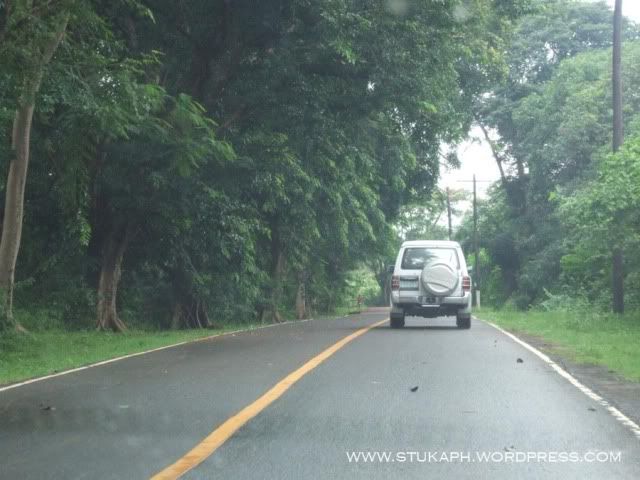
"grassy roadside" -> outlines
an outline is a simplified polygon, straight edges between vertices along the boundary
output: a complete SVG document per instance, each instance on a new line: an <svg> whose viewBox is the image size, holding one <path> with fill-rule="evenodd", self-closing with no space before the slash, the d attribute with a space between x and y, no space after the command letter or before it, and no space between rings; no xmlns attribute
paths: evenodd
<svg viewBox="0 0 640 480"><path fill-rule="evenodd" d="M635 312L619 317L613 315L588 312L552 311L531 311L527 312L509 311L497 311L484 308L474 314L479 318L490 321L516 334L520 332L541 337L553 345L551 352L580 363L591 363L605 366L631 380L640 381L640 312Z"/></svg>
<svg viewBox="0 0 640 480"><path fill-rule="evenodd" d="M24 335L0 335L0 385L49 374L129 354L236 330L249 330L259 326L250 324L227 325L215 330L148 331L142 330L132 330L122 334L103 333L92 331L66 331L57 329L38 331Z"/></svg>

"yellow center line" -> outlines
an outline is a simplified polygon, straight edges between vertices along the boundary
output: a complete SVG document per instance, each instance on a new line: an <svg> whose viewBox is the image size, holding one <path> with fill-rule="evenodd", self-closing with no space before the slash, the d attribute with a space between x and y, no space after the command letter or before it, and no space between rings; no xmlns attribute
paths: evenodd
<svg viewBox="0 0 640 480"><path fill-rule="evenodd" d="M388 318L358 330L340 340L317 355L296 370L286 376L260 397L224 422L186 454L175 462L153 476L150 480L162 480L177 479L204 461L222 445L237 431L250 420L257 415L286 392L295 383L339 350L349 343L370 330L387 322Z"/></svg>

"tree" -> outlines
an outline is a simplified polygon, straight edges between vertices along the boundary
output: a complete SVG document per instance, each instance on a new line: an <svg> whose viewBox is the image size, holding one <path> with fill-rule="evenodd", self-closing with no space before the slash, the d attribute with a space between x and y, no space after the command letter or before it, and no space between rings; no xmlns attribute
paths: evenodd
<svg viewBox="0 0 640 480"><path fill-rule="evenodd" d="M6 5L4 24L0 37L0 55L3 65L11 65L14 69L16 91L15 112L11 137L12 156L7 177L2 234L0 241L0 290L2 290L4 310L1 315L5 318L0 323L13 324L18 330L23 328L13 319L13 296L16 263L21 240L24 205L24 197L30 153L32 122L37 96L40 90L46 69L62 40L69 21L71 2L63 2L59 5L35 5L27 0Z"/></svg>
<svg viewBox="0 0 640 480"><path fill-rule="evenodd" d="M93 310L98 328L121 331L131 316L152 317L155 326L183 328L201 327L230 318L278 320L298 309L298 315L334 308L343 298L351 270L367 265L384 266L396 240L392 227L405 205L427 201L436 187L442 143L454 144L465 136L472 119L470 106L500 74L504 35L527 2L482 0L460 6L450 2L408 2L404 10L374 0L280 0L276 2L209 0L153 2L153 13L129 0L116 2L75 2L64 39L47 69L34 118L34 154L44 160L36 163L27 200L34 205L25 217L24 269L17 280L20 301L58 302L65 318L78 302L77 319ZM8 125L7 99L17 76L0 71L0 123ZM62 240L65 248L55 250L46 237ZM82 7L91 22L79 22Z"/></svg>
<svg viewBox="0 0 640 480"><path fill-rule="evenodd" d="M599 163L597 176L573 195L562 198L560 212L570 231L575 232L569 238L570 251L561 259L565 281L577 286L579 291L590 300L605 308L610 308L610 282L601 272L613 272L610 253L612 244L629 251L636 251L640 246L640 239L636 231L639 225L640 198L637 185L640 180L639 157L640 159L640 139L637 130L617 153L610 153ZM630 303L637 308L640 299L635 293L639 286L639 276L629 273L623 280L630 283ZM635 258L628 257L629 271L635 272L640 266Z"/></svg>
<svg viewBox="0 0 640 480"><path fill-rule="evenodd" d="M128 138L99 141L101 146L99 172L94 173L92 229L100 264L97 291L97 329L121 331L125 328L118 315L116 305L118 286L120 281L124 254L135 236L150 249L156 247L157 240L172 235L190 235L189 225L181 225L184 218L179 216L183 208L192 208L189 217L196 221L197 206L192 203L194 193L208 193L194 176L209 163L218 165L233 158L233 152L228 145L215 139L215 124L206 116L203 108L187 96L169 97L160 90L157 99L144 95L138 101L147 102L146 108L138 108L148 113L133 128ZM180 276L196 262L189 249L181 249L181 253L171 265L166 267L176 283L176 304L174 308L174 326L181 326L188 321L181 317L198 319L197 326L203 326L198 317L207 317L190 283ZM175 188L176 184L185 189L183 194ZM168 244L175 248L180 248L179 244ZM173 220L171 213L180 217ZM181 244L189 244L185 238ZM185 181L193 175L192 181ZM172 225L176 230L168 230Z"/></svg>
<svg viewBox="0 0 640 480"><path fill-rule="evenodd" d="M483 237L489 252L496 260L501 257L493 247L512 245L513 261L499 264L504 280L503 291L518 299L516 303L527 306L544 296L544 287L560 286L561 276L560 260L567 252L564 237L569 235L557 215L557 195L568 196L585 182L591 180L610 136L611 114L607 105L611 105L609 55L606 49L612 45L611 11L604 3L550 2L536 12L523 18L514 33L509 55L509 74L505 83L498 85L494 92L478 103L476 120L484 124L485 137L489 139L497 163L503 172L501 183L504 195L494 191L492 198L503 205L509 214L494 239ZM620 35L632 45L638 34L637 26L622 21ZM626 121L631 122L635 100L628 99ZM635 76L635 71L624 72L629 80Z"/></svg>
<svg viewBox="0 0 640 480"><path fill-rule="evenodd" d="M552 0L534 2L535 10L521 19L513 33L507 54L508 70L505 81L498 83L492 93L476 104L476 121L482 125L485 137L489 141L496 163L502 172L501 181L508 194L509 206L515 216L526 216L530 199L527 192L529 188L531 164L529 157L532 151L529 144L524 144L528 131L519 127L519 122L512 117L519 105L529 97L536 94L544 83L550 80L560 64L565 60L585 51L610 48L612 38L611 11L604 2L569 2ZM626 40L638 39L638 28L625 22L622 34Z"/></svg>

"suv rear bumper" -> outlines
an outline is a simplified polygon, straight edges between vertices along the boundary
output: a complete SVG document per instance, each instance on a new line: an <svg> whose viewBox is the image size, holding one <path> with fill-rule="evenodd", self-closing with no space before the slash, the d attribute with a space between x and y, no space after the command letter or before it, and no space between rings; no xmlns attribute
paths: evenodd
<svg viewBox="0 0 640 480"><path fill-rule="evenodd" d="M459 315L471 315L471 292L466 292L462 297L445 297L441 299L441 303L437 305L423 305L419 300L419 296L415 295L400 295L399 292L392 292L392 304L391 315L400 314L428 317Z"/></svg>

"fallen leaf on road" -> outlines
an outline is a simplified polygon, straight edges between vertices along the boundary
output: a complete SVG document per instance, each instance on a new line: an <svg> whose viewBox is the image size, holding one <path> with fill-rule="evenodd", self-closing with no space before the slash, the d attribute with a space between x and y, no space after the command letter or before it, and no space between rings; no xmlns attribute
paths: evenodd
<svg viewBox="0 0 640 480"><path fill-rule="evenodd" d="M419 387L417 386L415 386L410 389L411 392L415 392L417 391Z"/></svg>

